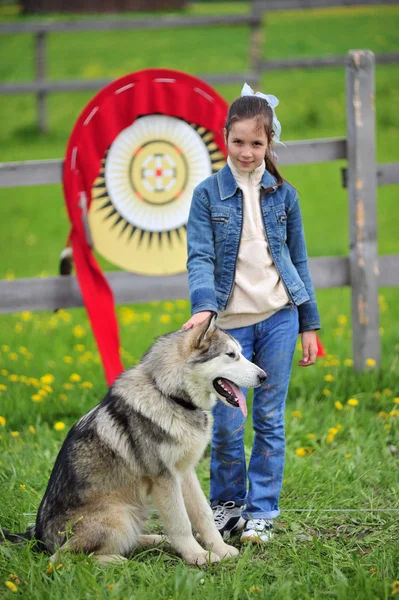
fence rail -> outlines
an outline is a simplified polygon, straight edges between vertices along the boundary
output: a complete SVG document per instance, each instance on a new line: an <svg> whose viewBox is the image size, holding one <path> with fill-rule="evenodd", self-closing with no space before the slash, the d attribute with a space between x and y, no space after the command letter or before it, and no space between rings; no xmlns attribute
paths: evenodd
<svg viewBox="0 0 399 600"><path fill-rule="evenodd" d="M10 281L0 280L0 314L13 313L28 310L54 310L60 308L72 308L84 306L76 276L65 276L63 277L33 278L18 279ZM189 294L187 277L186 273L164 276L149 276L139 275L124 271L113 271L105 274L114 294L116 304L149 302L155 299L159 301L187 298ZM309 259L309 264L314 286L319 289L349 286L351 282L349 257L318 257ZM399 256L393 255L379 256L379 263L378 286L399 286Z"/></svg>
<svg viewBox="0 0 399 600"><path fill-rule="evenodd" d="M47 96L50 92L97 91L113 80L109 78L82 80L48 81L46 72L47 56L47 38L49 34L60 33L72 33L92 31L159 29L218 26L249 26L249 70L244 73L195 74L209 84L238 83L244 81L257 86L262 72L300 68L316 68L332 66L346 66L347 58L343 56L308 57L287 59L265 60L262 56L264 27L263 22L264 15L273 11L369 5L375 4L375 0L251 0L249 13L242 15L190 16L161 16L148 18L104 19L93 18L56 21L34 21L0 24L0 35L15 34L31 34L35 36L35 60L34 64L35 76L34 81L17 83L9 82L0 84L0 95L34 93L37 99L37 117L39 129L43 132L48 131ZM399 53L386 53L376 57L376 63L387 64L399 63ZM398 4L398 0L380 0L378 4L391 5Z"/></svg>
<svg viewBox="0 0 399 600"><path fill-rule="evenodd" d="M0 163L0 187L14 187L55 183L60 183L62 179L63 160L59 159L49 160L27 161L20 162ZM282 147L278 148L279 160L281 165L300 164L307 164L319 162L327 162L332 160L343 159L347 156L345 138L332 138L315 140L286 142L286 148Z"/></svg>

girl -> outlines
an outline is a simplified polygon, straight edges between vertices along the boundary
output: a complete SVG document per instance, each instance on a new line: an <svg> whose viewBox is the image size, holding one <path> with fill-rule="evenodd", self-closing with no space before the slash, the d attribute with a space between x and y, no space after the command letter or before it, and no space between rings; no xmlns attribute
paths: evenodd
<svg viewBox="0 0 399 600"><path fill-rule="evenodd" d="M188 249L188 272L192 317L182 328L190 328L204 321L212 311L218 312L218 325L233 335L241 344L243 354L268 373L266 383L254 392L252 417L255 436L247 473L243 441L244 415L219 402L215 405L211 453L211 475L210 498L216 524L224 539L244 527L241 539L257 542L266 542L272 537L273 519L280 514L278 503L283 476L285 448L284 411L296 339L299 331L302 339L302 358L298 364L305 367L315 363L317 352L316 330L320 328L320 320L308 267L305 240L297 194L294 188L282 179L273 159L272 141L279 141L281 127L273 109L279 102L276 97L255 92L245 84L241 94L230 106L224 132L228 156L227 165L199 185L194 191L187 229Z"/></svg>

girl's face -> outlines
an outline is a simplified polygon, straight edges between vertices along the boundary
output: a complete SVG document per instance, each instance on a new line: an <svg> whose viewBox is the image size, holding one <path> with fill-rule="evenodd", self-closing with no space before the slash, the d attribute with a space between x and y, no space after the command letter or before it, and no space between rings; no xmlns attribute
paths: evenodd
<svg viewBox="0 0 399 600"><path fill-rule="evenodd" d="M264 160L266 152L268 148L268 139L264 127L260 127L256 119L246 119L237 121L233 124L228 134L225 133L225 141L230 158L237 169L244 172L251 172L261 165Z"/></svg>

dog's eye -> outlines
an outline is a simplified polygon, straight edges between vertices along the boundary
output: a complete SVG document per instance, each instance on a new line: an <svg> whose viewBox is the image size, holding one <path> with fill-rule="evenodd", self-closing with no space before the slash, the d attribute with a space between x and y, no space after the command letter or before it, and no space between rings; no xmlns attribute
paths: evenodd
<svg viewBox="0 0 399 600"><path fill-rule="evenodd" d="M235 358L235 354L234 352L230 352L225 354L227 355L227 356L231 358Z"/></svg>

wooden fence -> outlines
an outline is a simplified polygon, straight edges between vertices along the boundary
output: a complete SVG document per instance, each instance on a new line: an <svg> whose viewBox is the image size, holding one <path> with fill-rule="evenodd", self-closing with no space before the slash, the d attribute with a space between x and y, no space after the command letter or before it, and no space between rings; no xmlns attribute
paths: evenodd
<svg viewBox="0 0 399 600"><path fill-rule="evenodd" d="M209 83L241 83L245 81L254 85L258 84L261 74L266 71L299 68L311 68L331 66L346 66L346 56L329 56L310 58L299 58L271 60L263 60L262 55L263 34L264 30L263 21L265 13L274 11L304 9L323 7L367 5L375 4L376 0L250 0L250 11L243 15L199 16L167 16L131 19L86 19L51 22L41 21L0 24L0 35L29 33L35 36L35 77L33 81L21 83L0 83L0 94L35 93L37 98L37 116L39 129L43 132L48 131L48 120L46 100L48 93L53 92L83 90L99 90L112 80L108 78L86 80L82 79L76 80L53 81L47 79L47 36L52 33L121 30L161 29L208 26L246 26L250 27L249 44L249 71L245 73L197 74L200 78ZM380 63L399 63L399 53L387 53L376 56L376 61ZM397 4L399 0L379 0L378 4L392 5Z"/></svg>
<svg viewBox="0 0 399 600"><path fill-rule="evenodd" d="M310 259L310 271L316 288L340 287L350 285L352 289L352 316L354 365L356 370L363 370L366 358L374 358L380 364L380 342L378 320L378 286L399 286L399 255L377 256L376 199L377 185L399 183L399 164L376 165L375 160L374 61L374 55L368 51L350 51L347 63L347 138L328 139L288 142L285 148L279 149L280 164L284 165L323 162L346 159L345 179L348 190L350 227L350 248L348 257L326 257ZM44 310L82 306L83 302L75 276L65 276L42 279L23 279L11 281L0 281L0 313L20 312L26 310ZM114 292L116 304L183 298L188 296L187 273L161 277L136 275L120 271L105 274ZM49 160L8 163L0 163L0 187L9 187L61 183L63 160Z"/></svg>

